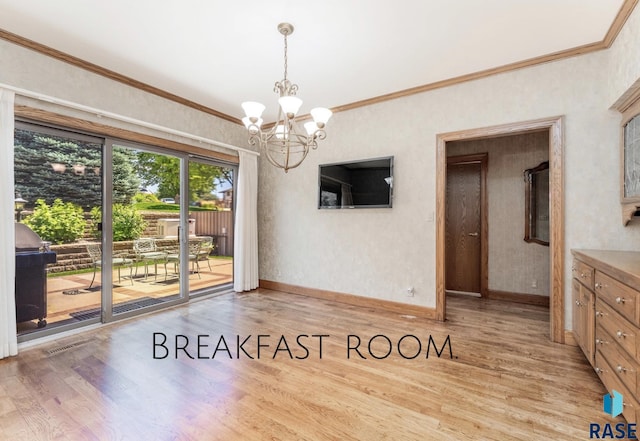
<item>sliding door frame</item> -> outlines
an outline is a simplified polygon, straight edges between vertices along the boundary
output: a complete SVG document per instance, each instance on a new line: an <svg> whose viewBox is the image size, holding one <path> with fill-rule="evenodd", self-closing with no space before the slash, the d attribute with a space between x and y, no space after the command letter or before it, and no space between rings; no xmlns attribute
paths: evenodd
<svg viewBox="0 0 640 441"><path fill-rule="evenodd" d="M192 146L187 144L118 128L23 105L15 105L15 123L36 126L52 132L96 139L100 139L103 146L103 174L102 187L103 219L112 219L112 204L113 200L111 192L113 173L113 145L135 148L154 153L171 155L180 158L180 249L183 256L188 254L188 169L190 160L208 163L212 165L228 167L234 170L234 188L237 188L238 157L234 155ZM133 311L113 315L113 295L110 277L112 273L112 256L113 228L111 222L103 222L102 247L104 264L102 271L101 316L75 323L69 323L18 336L18 342L24 342L83 327L116 321L137 315L162 309L190 301L189 277L180 277L180 286L178 298ZM193 298L231 289L230 285L226 284L197 293ZM189 274L189 259L182 259L180 266L181 274ZM233 205L234 217L233 228L235 228L235 213L236 199L234 196Z"/></svg>
<svg viewBox="0 0 640 441"><path fill-rule="evenodd" d="M238 178L238 163L226 162L216 158L210 158L198 155L190 154L188 157L188 162L196 162L213 166L230 168L233 172L233 181L232 186L234 193L232 204L232 228L234 229L233 236L235 241L235 222L237 198L235 197L236 193ZM209 288L206 288L202 291L197 292L194 296L189 290L188 292L189 298L196 298L218 292L224 292L233 288L233 282L235 278L235 264L232 267L232 278L230 283Z"/></svg>
<svg viewBox="0 0 640 441"><path fill-rule="evenodd" d="M188 196L188 178L185 182L185 176L188 176L188 155L183 152L179 152L164 148L115 138L107 137L105 141L103 190L105 196L103 214L103 232L102 239L103 259L108 263L112 262L113 238L113 224L104 220L113 220L112 211L113 202L112 197L113 173L113 152L115 147L139 150L150 153L175 157L179 158L180 188L180 224L178 241L180 250L179 255L188 256L188 206L183 202ZM155 305L146 306L142 308L120 313L114 316L113 311L113 299L111 278L112 272L102 271L102 286L108 289L103 289L102 306L102 322L107 323L128 318L144 313L155 311L187 302L189 298L189 259L180 258L178 270L180 275L178 295L176 299L167 300Z"/></svg>

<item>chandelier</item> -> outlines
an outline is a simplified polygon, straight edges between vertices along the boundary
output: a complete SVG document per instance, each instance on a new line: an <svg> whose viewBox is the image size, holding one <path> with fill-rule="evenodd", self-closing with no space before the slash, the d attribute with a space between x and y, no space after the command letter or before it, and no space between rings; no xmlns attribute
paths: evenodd
<svg viewBox="0 0 640 441"><path fill-rule="evenodd" d="M318 140L324 140L326 135L324 128L332 114L331 110L324 108L313 108L310 112L313 121L309 121L303 124L304 131L299 127L303 118L295 117L302 104L302 100L296 96L298 86L290 82L287 77L288 60L287 55L287 36L293 33L294 27L288 23L280 23L277 30L284 36L284 78L280 81L275 83L274 92L278 94L278 116L276 122L268 128L262 128L263 119L261 117L266 106L257 102L245 102L241 104L246 115L242 120L249 133L249 144L258 145L264 151L269 162L278 168L282 168L285 172L300 165L306 157L310 148L316 149Z"/></svg>

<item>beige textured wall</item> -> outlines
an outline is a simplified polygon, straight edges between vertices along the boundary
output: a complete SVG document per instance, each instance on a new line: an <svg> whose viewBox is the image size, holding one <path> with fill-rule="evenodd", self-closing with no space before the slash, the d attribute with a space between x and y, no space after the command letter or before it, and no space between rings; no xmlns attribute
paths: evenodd
<svg viewBox="0 0 640 441"><path fill-rule="evenodd" d="M570 273L572 248L640 249L640 226L622 227L619 200L619 115L609 109L612 103L640 74L640 8L636 8L611 49L561 60L336 114L327 127L328 137L307 159L302 166L286 175L261 161L259 205L260 245L260 278L287 283L427 306L435 308L435 152L436 134L562 115L565 119L565 260L564 265L565 327L571 330ZM318 211L316 207L318 164L395 154L394 204L392 209ZM381 65L375 75L391 75L393 67ZM415 286L415 297L406 297L407 286ZM320 84L313 87L332 87Z"/></svg>
<svg viewBox="0 0 640 441"><path fill-rule="evenodd" d="M0 83L55 97L60 99L114 113L232 145L248 148L246 132L242 126L184 106L157 96L109 79L0 39ZM234 153L228 149L213 147L185 138L105 118L100 118L96 115L68 109L40 101L16 96L16 104L25 104L35 107L135 131L227 153Z"/></svg>
<svg viewBox="0 0 640 441"><path fill-rule="evenodd" d="M634 11L619 34L611 48L607 51L609 59L607 66L608 75L607 80L602 86L606 88L607 96L607 101L612 104L636 81L640 78L640 57L637 56L640 45L640 7L636 6Z"/></svg>
<svg viewBox="0 0 640 441"><path fill-rule="evenodd" d="M525 183L523 177L523 170L534 167L549 159L549 136L547 131L527 134L501 137L497 138L454 142L447 143L447 156L453 156L488 152L487 190L488 208L489 289L500 291L548 296L550 291L550 260L549 247L524 241ZM537 287L532 287L534 280Z"/></svg>

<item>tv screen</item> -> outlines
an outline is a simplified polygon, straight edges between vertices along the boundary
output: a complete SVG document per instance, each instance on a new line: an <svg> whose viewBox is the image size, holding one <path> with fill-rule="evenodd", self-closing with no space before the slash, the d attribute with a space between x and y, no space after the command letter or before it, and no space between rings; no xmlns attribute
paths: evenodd
<svg viewBox="0 0 640 441"><path fill-rule="evenodd" d="M393 156L388 157L321 165L319 167L319 209L364 208L392 208L393 168Z"/></svg>

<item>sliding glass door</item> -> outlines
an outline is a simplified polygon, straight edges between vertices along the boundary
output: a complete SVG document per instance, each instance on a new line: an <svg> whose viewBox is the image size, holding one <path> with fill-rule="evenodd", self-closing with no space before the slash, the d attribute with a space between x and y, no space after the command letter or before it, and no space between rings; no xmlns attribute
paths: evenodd
<svg viewBox="0 0 640 441"><path fill-rule="evenodd" d="M16 229L26 229L36 237L36 243L21 242L21 249L16 249L16 261L21 262L16 274L16 297L19 340L24 340L89 324L111 321L186 301L191 297L229 288L233 282L234 198L235 168L175 151L24 122L17 122L15 134L15 203ZM39 267L22 268L22 263L31 265L37 260Z"/></svg>
<svg viewBox="0 0 640 441"><path fill-rule="evenodd" d="M236 171L235 167L213 162L205 159L191 158L189 162L189 188L188 192L189 208L189 222L193 222L195 234L190 240L197 248L198 257L195 263L199 276L190 278L190 295L192 296L207 292L231 284L233 280L233 269L234 213L235 203L234 194Z"/></svg>
<svg viewBox="0 0 640 441"><path fill-rule="evenodd" d="M178 154L129 143L107 141L110 169L106 171L111 177L105 200L107 209L100 215L106 220L104 233L111 245L109 257L103 252L104 259L111 263L110 294L106 289L103 304L112 308L105 307L104 321L136 314L144 309L161 307L165 304L185 301L191 269L182 264L190 261L189 242L189 224L186 220L187 211L182 203L182 176L186 171L186 159Z"/></svg>
<svg viewBox="0 0 640 441"><path fill-rule="evenodd" d="M19 336L35 332L48 333L63 326L87 320L91 323L99 322L102 291L100 281L102 254L90 254L91 244L95 243L100 225L94 222L89 213L103 209L103 151L104 139L55 128L24 122L16 122L14 141L15 160L14 167L15 210L17 243L16 252L16 316Z"/></svg>

